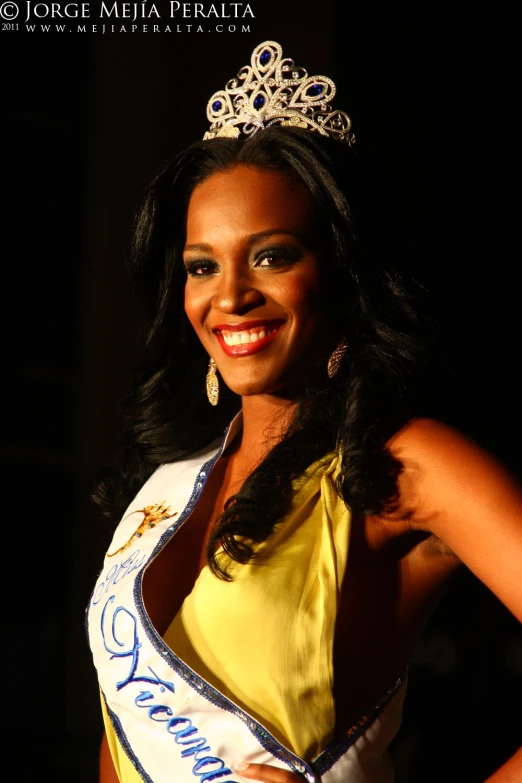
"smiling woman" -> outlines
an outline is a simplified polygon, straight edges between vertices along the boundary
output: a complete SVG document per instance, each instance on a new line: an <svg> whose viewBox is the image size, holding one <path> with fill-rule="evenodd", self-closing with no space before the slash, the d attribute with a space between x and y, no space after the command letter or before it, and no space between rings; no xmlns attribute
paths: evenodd
<svg viewBox="0 0 522 783"><path fill-rule="evenodd" d="M390 205L384 204L368 167L354 152L349 117L328 106L336 91L327 77L311 77L283 58L277 43L265 41L252 54L252 63L209 101L210 132L168 163L150 186L136 225L132 270L150 327L135 387L126 405L128 416L125 465L99 481L94 498L117 527L88 610L90 640L99 677L107 735L102 747L101 781L212 781L227 783L245 778L270 782L390 783L394 773L386 750L400 724L409 660L430 614L464 562L518 617L522 617L520 584L522 492L503 467L473 443L438 420L440 366L427 348L433 342L418 286L407 272ZM522 763L516 757L491 780L508 781Z"/></svg>
<svg viewBox="0 0 522 783"><path fill-rule="evenodd" d="M335 335L330 327L327 305L321 289L320 241L314 230L314 205L309 192L277 173L242 165L209 177L193 191L187 214L187 236L184 254L188 277L185 293L185 311L202 345L213 358L226 385L242 396L276 393L296 380L296 372L308 374L314 362L321 358L325 364L335 345Z"/></svg>

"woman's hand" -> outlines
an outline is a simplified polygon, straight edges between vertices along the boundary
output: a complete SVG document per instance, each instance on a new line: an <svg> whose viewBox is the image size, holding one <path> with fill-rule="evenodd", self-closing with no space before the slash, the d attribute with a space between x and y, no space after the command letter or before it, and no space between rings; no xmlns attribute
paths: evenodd
<svg viewBox="0 0 522 783"><path fill-rule="evenodd" d="M302 783L303 778L296 774L270 765L239 762L235 764L235 770L239 772L242 777L257 781L264 783Z"/></svg>

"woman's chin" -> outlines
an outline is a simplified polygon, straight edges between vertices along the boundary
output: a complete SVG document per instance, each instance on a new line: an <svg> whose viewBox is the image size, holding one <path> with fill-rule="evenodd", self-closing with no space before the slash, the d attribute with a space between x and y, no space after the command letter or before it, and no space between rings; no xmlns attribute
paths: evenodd
<svg viewBox="0 0 522 783"><path fill-rule="evenodd" d="M248 397L268 395L277 393L277 389L267 384L256 382L251 383L231 384L226 385L236 394L242 397Z"/></svg>
<svg viewBox="0 0 522 783"><path fill-rule="evenodd" d="M258 378L247 381L235 382L237 383L228 382L224 379L227 386L232 392L244 398L267 396L281 397L287 399L291 399L295 396L292 391L292 384L278 379L271 382L267 379L260 379Z"/></svg>

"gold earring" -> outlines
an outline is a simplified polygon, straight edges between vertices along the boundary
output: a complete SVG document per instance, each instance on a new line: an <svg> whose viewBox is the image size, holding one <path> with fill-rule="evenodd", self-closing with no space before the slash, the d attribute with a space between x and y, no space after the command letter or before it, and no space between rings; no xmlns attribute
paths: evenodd
<svg viewBox="0 0 522 783"><path fill-rule="evenodd" d="M342 340L332 353L329 359L327 367L327 372L330 379L334 377L338 373L341 363L346 352L347 348L346 342Z"/></svg>
<svg viewBox="0 0 522 783"><path fill-rule="evenodd" d="M218 404L219 396L219 383L217 375L217 366L213 358L210 358L206 378L206 390L208 399L211 405L215 406Z"/></svg>

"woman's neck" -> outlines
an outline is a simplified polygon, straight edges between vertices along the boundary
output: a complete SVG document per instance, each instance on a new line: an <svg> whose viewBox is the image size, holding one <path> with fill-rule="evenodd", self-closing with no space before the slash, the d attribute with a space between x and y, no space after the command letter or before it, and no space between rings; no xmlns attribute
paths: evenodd
<svg viewBox="0 0 522 783"><path fill-rule="evenodd" d="M234 454L235 460L247 474L253 471L262 461L273 447L284 437L296 408L296 403L286 399L272 395L257 395L242 398L243 429L240 444Z"/></svg>

